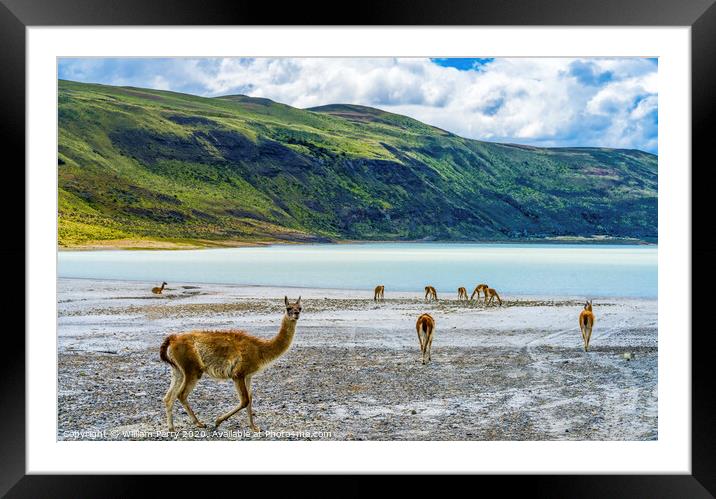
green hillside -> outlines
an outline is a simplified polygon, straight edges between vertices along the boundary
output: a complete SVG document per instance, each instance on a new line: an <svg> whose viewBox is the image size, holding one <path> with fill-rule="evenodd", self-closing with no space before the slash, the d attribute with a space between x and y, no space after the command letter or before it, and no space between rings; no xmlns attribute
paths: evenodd
<svg viewBox="0 0 716 499"><path fill-rule="evenodd" d="M199 241L209 245L227 241L430 240L502 240L564 236L605 236L654 240L657 236L657 156L639 151L592 148L549 149L469 140L405 117L362 106L334 105L302 110L264 99L241 96L210 98L154 90L59 81L59 245L68 247L115 240Z"/></svg>

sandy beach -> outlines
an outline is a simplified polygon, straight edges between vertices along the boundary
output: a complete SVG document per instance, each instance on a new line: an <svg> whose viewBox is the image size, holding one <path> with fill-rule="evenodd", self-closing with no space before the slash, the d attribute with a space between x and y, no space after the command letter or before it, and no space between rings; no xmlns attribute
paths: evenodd
<svg viewBox="0 0 716 499"><path fill-rule="evenodd" d="M657 440L657 301L644 299L594 299L596 321L590 352L584 353L577 321L583 297L544 298L503 296L503 307L458 303L455 292L442 296L439 303L424 303L421 293L392 292L387 288L384 303L373 303L371 291L359 291L170 283L162 296L154 296L149 289L157 283L58 278L58 440ZM158 348L166 334L197 329L238 328L266 338L277 333L286 293L292 300L301 294L304 308L291 349L278 361L253 379L254 411L262 432L250 433L244 411L225 422L218 430L195 428L178 403L175 408L176 434L167 434L162 399L170 380L170 367L159 360ZM238 403L232 382L203 377L188 400L199 417L207 423ZM437 322L431 364L421 365L414 320L422 311L432 314Z"/></svg>

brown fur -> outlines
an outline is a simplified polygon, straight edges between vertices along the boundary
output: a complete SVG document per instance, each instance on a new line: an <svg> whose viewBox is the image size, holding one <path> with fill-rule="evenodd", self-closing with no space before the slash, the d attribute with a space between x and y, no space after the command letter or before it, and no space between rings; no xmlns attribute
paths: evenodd
<svg viewBox="0 0 716 499"><path fill-rule="evenodd" d="M485 296L485 304L488 305L492 303L493 303L494 299L496 298L500 306L502 306L502 301L498 294L496 290L488 287L484 290ZM489 301L488 299L489 296Z"/></svg>
<svg viewBox="0 0 716 499"><path fill-rule="evenodd" d="M165 338L160 347L160 359L165 362L169 363L171 365L176 367L176 365L167 355L167 350L171 340L175 335L170 335Z"/></svg>
<svg viewBox="0 0 716 499"><path fill-rule="evenodd" d="M278 334L270 339L257 338L241 330L215 331L194 331L181 334L172 334L165 339L160 348L160 358L172 366L172 382L164 398L168 426L170 431L174 431L172 410L174 401L178 399L195 424L200 427L206 426L195 416L186 398L204 373L219 379L233 379L241 404L231 411L218 417L215 423L216 427L237 412L246 407L250 426L255 431L260 431L253 421L251 386L251 378L287 351L291 344L301 309L300 296L298 301L291 305L285 297L286 310Z"/></svg>
<svg viewBox="0 0 716 499"><path fill-rule="evenodd" d="M426 364L426 356L428 363L431 359L431 348L435 326L435 322L431 315L425 313L420 315L416 323L416 328L420 345L422 356L422 364Z"/></svg>
<svg viewBox="0 0 716 499"><path fill-rule="evenodd" d="M168 283L164 282L161 285L161 287L156 287L152 288L152 293L157 294L161 294L167 284Z"/></svg>
<svg viewBox="0 0 716 499"><path fill-rule="evenodd" d="M425 286L425 299L426 301L433 300L438 301L438 298L436 290L433 286Z"/></svg>
<svg viewBox="0 0 716 499"><path fill-rule="evenodd" d="M467 291L465 287L459 287L457 291L458 293L458 300L468 300Z"/></svg>
<svg viewBox="0 0 716 499"><path fill-rule="evenodd" d="M595 321L595 317L592 308L592 301L587 301L584 306L584 309L580 312L579 319L579 323L584 345L585 352L588 351L592 333L592 329Z"/></svg>
<svg viewBox="0 0 716 499"><path fill-rule="evenodd" d="M384 301L384 292L385 288L383 285L379 285L375 287L374 292L374 301L378 301L379 300Z"/></svg>
<svg viewBox="0 0 716 499"><path fill-rule="evenodd" d="M470 297L471 302L474 298L476 294L478 299L479 299L481 290L483 292L488 289L490 287L486 284L478 284L475 288Z"/></svg>

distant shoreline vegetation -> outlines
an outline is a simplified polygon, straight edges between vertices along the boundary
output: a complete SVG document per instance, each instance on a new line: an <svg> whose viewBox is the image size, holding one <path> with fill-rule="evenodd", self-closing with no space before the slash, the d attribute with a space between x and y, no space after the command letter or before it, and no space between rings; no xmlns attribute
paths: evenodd
<svg viewBox="0 0 716 499"><path fill-rule="evenodd" d="M393 242L587 243L648 244L657 243L657 156L643 151L599 148L544 148L469 140L403 116L361 106L337 104L307 110L240 95L211 98L154 90L60 81L58 97L59 146L58 153L58 245L62 249L186 249L296 243Z"/></svg>
<svg viewBox="0 0 716 499"><path fill-rule="evenodd" d="M438 240L374 240L370 241L362 240L346 240L323 242L267 241L263 242L225 241L194 241L188 240L182 241L140 240L113 240L101 241L73 246L58 246L59 251L146 250L188 250L251 247L263 247L279 245L297 245L295 246L322 244L328 245L357 244L365 245L376 244L448 244L459 245L482 244L502 244L509 245L513 244L592 245L631 245L658 246L657 241L650 241L626 238L597 237L593 238L581 237L558 237L554 238L530 239L457 241L453 240L444 241Z"/></svg>

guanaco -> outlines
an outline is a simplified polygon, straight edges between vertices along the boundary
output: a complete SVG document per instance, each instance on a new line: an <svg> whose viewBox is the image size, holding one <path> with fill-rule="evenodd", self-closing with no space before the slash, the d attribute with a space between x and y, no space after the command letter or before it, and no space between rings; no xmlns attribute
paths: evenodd
<svg viewBox="0 0 716 499"><path fill-rule="evenodd" d="M432 299L433 300L437 301L438 299L436 289L432 286L425 286L425 300L428 301Z"/></svg>
<svg viewBox="0 0 716 499"><path fill-rule="evenodd" d="M161 287L153 287L152 289L152 293L157 294L161 294L167 284L166 282L162 282Z"/></svg>
<svg viewBox="0 0 716 499"><path fill-rule="evenodd" d="M579 318L579 323L584 344L584 349L586 353L588 350L592 332L592 330L595 320L594 314L592 310L592 301L590 300L585 303L584 308L580 313Z"/></svg>
<svg viewBox="0 0 716 499"><path fill-rule="evenodd" d="M478 284L475 288L473 292L470 297L471 302L474 298L476 294L478 299L479 299L481 291L486 292L484 291L490 288L487 284Z"/></svg>
<svg viewBox="0 0 716 499"><path fill-rule="evenodd" d="M485 297L485 304L488 305L492 303L493 303L494 299L496 298L500 306L502 306L502 302L496 290L488 287L488 288L484 289ZM489 301L488 299L489 296Z"/></svg>
<svg viewBox="0 0 716 499"><path fill-rule="evenodd" d="M374 301L378 301L379 300L384 301L384 289L385 289L384 285L379 285L375 287L374 292Z"/></svg>
<svg viewBox="0 0 716 499"><path fill-rule="evenodd" d="M463 300L468 300L467 292L465 287L459 287L457 291L458 293L458 299L459 301L465 299Z"/></svg>
<svg viewBox="0 0 716 499"><path fill-rule="evenodd" d="M196 416L188 403L187 398L199 379L205 373L214 378L233 380L240 402L235 408L220 416L215 421L215 427L242 409L247 408L249 426L256 432L261 430L253 422L251 380L253 376L264 369L288 350L291 344L302 308L301 298L291 304L286 296L284 300L286 310L277 335L270 339L257 338L242 330L214 331L195 331L167 336L160 347L160 358L172 366L172 380L170 386L163 399L166 411L167 423L169 431L174 431L173 417L172 412L174 401L178 399L195 424L200 427L206 427Z"/></svg>
<svg viewBox="0 0 716 499"><path fill-rule="evenodd" d="M431 348L435 326L435 322L431 315L425 313L420 315L416 323L416 328L422 355L422 364L426 365L426 357L428 363L431 359Z"/></svg>

